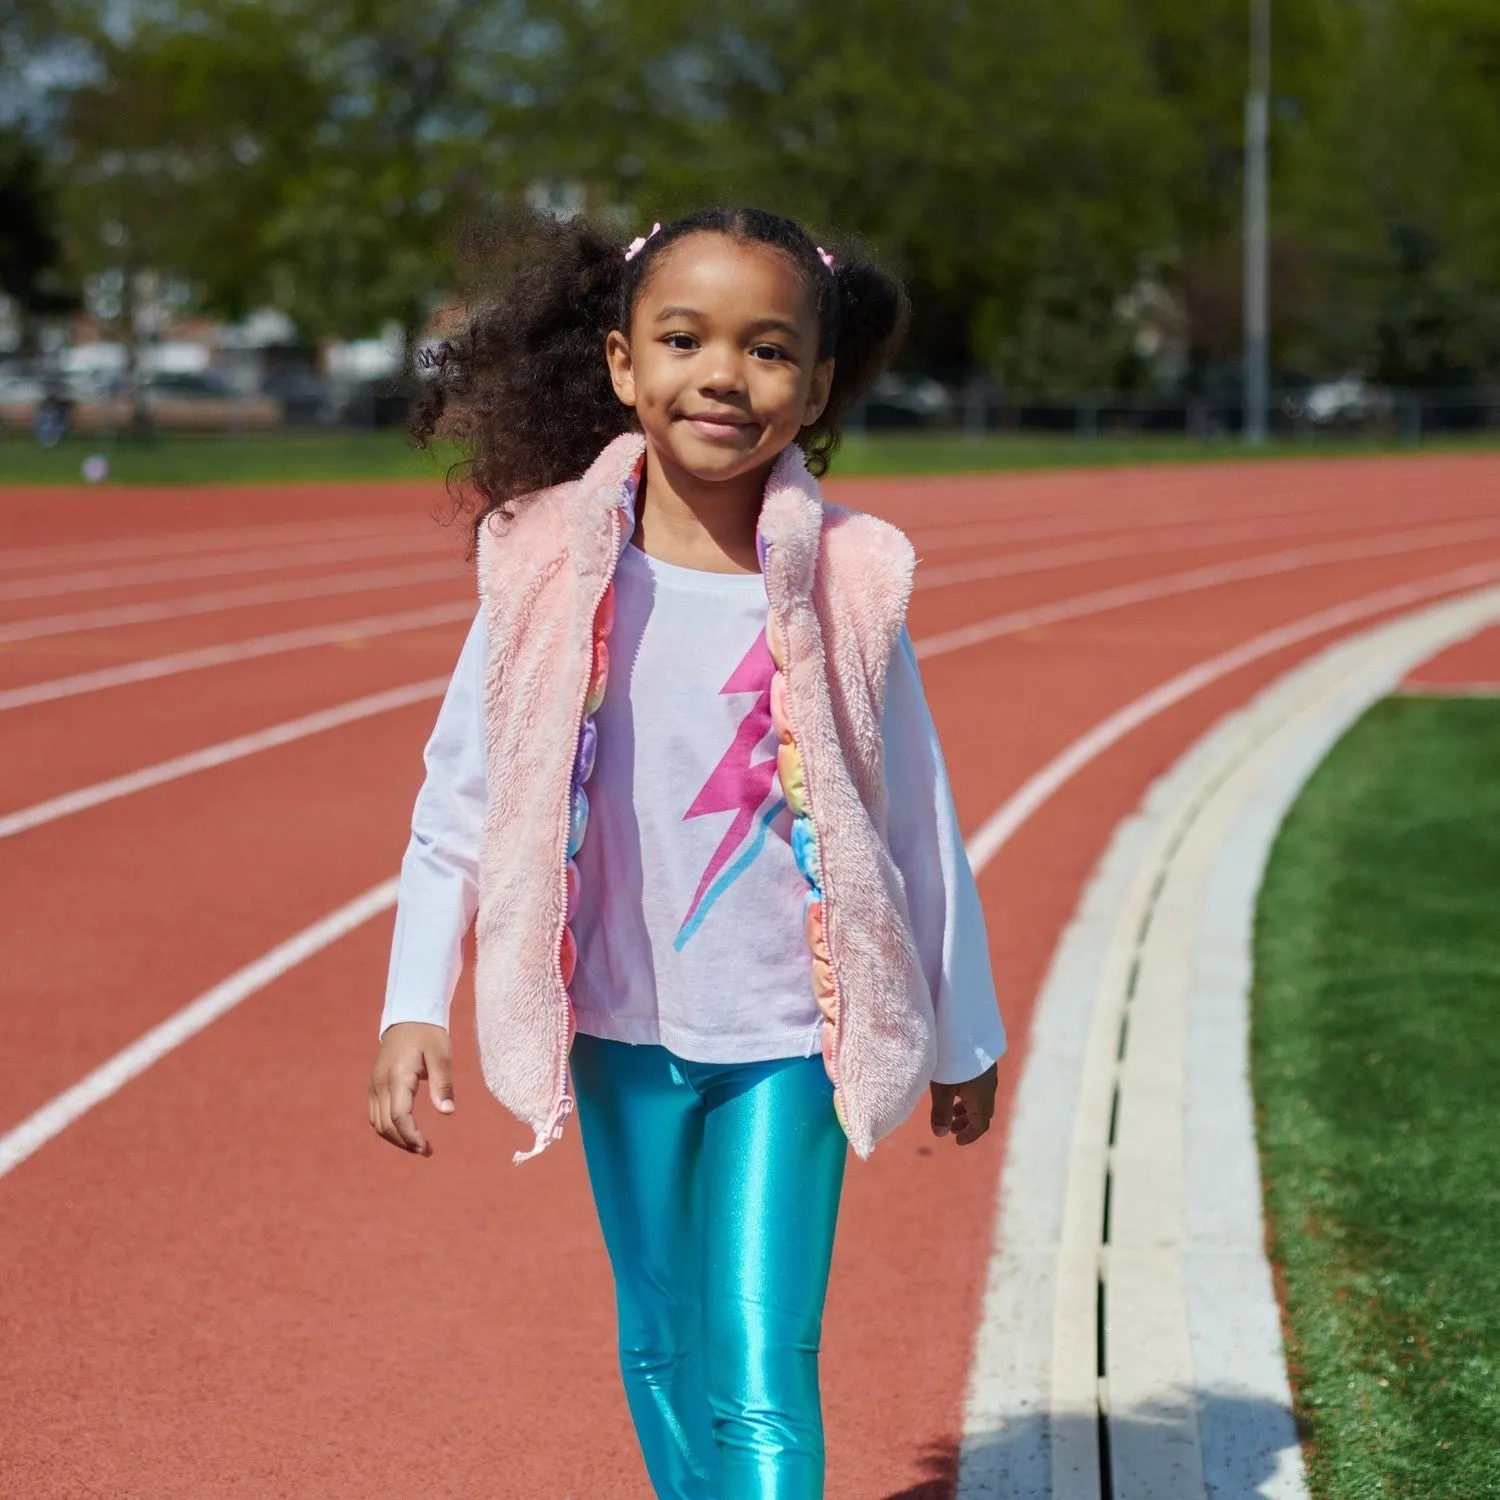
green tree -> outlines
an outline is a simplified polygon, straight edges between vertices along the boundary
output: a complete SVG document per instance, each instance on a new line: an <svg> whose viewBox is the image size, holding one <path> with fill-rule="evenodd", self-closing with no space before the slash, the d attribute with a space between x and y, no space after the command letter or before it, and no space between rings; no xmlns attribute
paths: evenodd
<svg viewBox="0 0 1500 1500"><path fill-rule="evenodd" d="M704 201L753 200L876 242L909 278L918 309L911 358L942 374L955 374L977 359L1025 386L1056 384L1067 351L1093 354L1094 344L1063 330L1053 311L1070 301L1095 323L1138 273L1141 262L1171 244L1175 227L1170 190L1184 145L1178 122L1154 95L1126 0L1007 0L1006 5L933 4L931 0L766 0L734 14L663 0L577 0L556 10L550 45L537 60L534 123L552 144L542 159L553 173L603 185L649 219Z"/></svg>
<svg viewBox="0 0 1500 1500"><path fill-rule="evenodd" d="M1354 6L1325 2L1320 11L1328 67L1307 93L1307 110L1277 159L1275 218L1281 230L1306 248L1312 290L1286 340L1300 364L1351 368L1399 384L1465 384L1500 375L1500 205L1493 185L1500 180L1500 15L1487 0L1365 0Z"/></svg>
<svg viewBox="0 0 1500 1500"><path fill-rule="evenodd" d="M326 0L172 0L104 7L95 0L12 0L31 48L60 35L88 64L56 70L55 154L69 254L80 273L123 267L186 279L206 306L231 313L265 300L289 310L309 336L374 332L388 319L414 331L454 279L453 240L463 221L522 193L618 215L623 228L707 202L754 201L873 244L909 279L917 309L909 362L947 377L988 366L1016 393L1064 394L1133 377L1120 301L1146 275L1185 297L1200 365L1231 365L1239 342L1239 236L1246 19L1243 0L760 0L730 10L678 0ZM1391 380L1465 380L1497 372L1493 311L1500 259L1500 16L1490 0L1316 0L1276 7L1273 158L1273 345L1281 368L1316 373L1351 366ZM0 28L6 58L21 29Z"/></svg>
<svg viewBox="0 0 1500 1500"><path fill-rule="evenodd" d="M261 238L277 286L277 301L312 335L375 332L383 321L395 320L410 339L449 280L456 233L464 220L493 201L501 183L518 189L526 179L507 153L509 116L516 110L515 47L524 45L528 19L523 7L475 0L431 0L419 7L402 0L335 0L325 7L302 7L298 47L310 59L322 100L314 148L300 170L288 176Z"/></svg>
<svg viewBox="0 0 1500 1500"><path fill-rule="evenodd" d="M187 8L158 7L134 16L129 28L107 27L87 6L65 14L73 39L88 59L80 81L65 90L60 105L66 235L71 262L84 275L113 274L121 281L119 319L130 348L137 425L146 422L137 374L144 327L142 298L149 286L173 279L186 283L202 306L238 316L271 291L261 231L280 200L283 180L303 163L319 114L319 94L273 7L253 0L199 0Z"/></svg>
<svg viewBox="0 0 1500 1500"><path fill-rule="evenodd" d="M205 305L233 316L242 313L269 290L260 231L279 203L286 178L307 166L323 101L295 41L274 6L255 0L197 0L188 7L147 11L125 34L92 27L79 36L91 51L87 81L66 91L60 132L66 142L67 196L73 252L81 267L126 264L192 279Z"/></svg>
<svg viewBox="0 0 1500 1500"><path fill-rule="evenodd" d="M0 130L0 291L13 300L21 312L24 350L30 351L37 316L66 311L76 305L76 297L63 279L57 205L40 151L20 129Z"/></svg>

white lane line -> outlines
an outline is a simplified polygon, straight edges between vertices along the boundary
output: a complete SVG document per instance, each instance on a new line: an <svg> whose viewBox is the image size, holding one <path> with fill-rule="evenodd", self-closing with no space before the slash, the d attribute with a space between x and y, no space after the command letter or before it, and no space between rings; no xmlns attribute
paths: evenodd
<svg viewBox="0 0 1500 1500"><path fill-rule="evenodd" d="M66 566L140 557L157 557L201 551L206 552L283 542L310 541L341 536L365 536L390 530L398 521L394 516L377 519L352 518L347 520L230 527L124 538L113 541L46 545L0 550L0 570L7 571L48 566Z"/></svg>
<svg viewBox="0 0 1500 1500"><path fill-rule="evenodd" d="M159 657L0 691L0 712L186 671L377 634L463 618L460 606L435 608L268 635ZM1124 598L1115 590L1064 601L982 623L987 638L1153 597L1165 597L1192 588L1207 586L1193 573L1124 586ZM1078 561L1107 560L1130 553L1104 543L1034 553L917 573L917 587L939 587L975 579L1056 568ZM1463 525L1446 528L1423 528L1332 546L1389 549L1398 541L1439 537L1445 542L1472 539ZM918 655L943 654L945 637L935 636L918 643ZM1296 566L1308 565L1308 552L1271 554L1272 562L1292 557ZM1500 535L1500 528L1485 522L1483 536ZM1140 551L1170 550L1152 541L1141 546ZM1268 558L1250 561L1258 577ZM1314 556L1311 561L1342 560L1342 550L1337 557ZM1214 574L1208 582L1224 582L1222 575Z"/></svg>
<svg viewBox="0 0 1500 1500"><path fill-rule="evenodd" d="M0 816L0 839L9 838L62 818L180 778L296 741L325 731L442 696L450 679L445 675L387 690L224 741L105 781L95 783Z"/></svg>
<svg viewBox="0 0 1500 1500"><path fill-rule="evenodd" d="M279 724L23 808L0 817L0 839L183 776L360 719L443 694L448 679L435 678ZM1162 693L1196 691L1201 673L1210 672L1206 682L1269 650L1291 630L1313 629L1305 620L1294 627L1282 627L1189 671L1106 721L1020 790L1016 798L1034 797L1036 806L1056 789L1044 786L1048 774L1064 779L1141 720L1161 710L1152 706ZM1183 579L1219 571L1211 569L1154 581L1146 593L1121 600L1122 590L1111 590L1046 607L1052 618L1073 617L1095 609L1119 607L1119 603L1159 597L1180 587ZM1359 601L1310 617L1315 622L1326 617L1339 621L1347 611L1364 607ZM931 642L945 637L919 639L914 646L919 657L932 654ZM1405 598L1404 589L1425 585L1404 585L1391 592ZM996 836L981 829L979 847L985 847L984 838ZM1039 611L1022 612L1032 621ZM998 834L1001 843L1010 836L1008 831ZM1279 554L1283 560L1304 554ZM1108 736L1094 746L1092 737ZM1002 817L998 812L986 828ZM1084 757L1073 764L1068 757ZM1029 816L1031 805L1019 817Z"/></svg>
<svg viewBox="0 0 1500 1500"><path fill-rule="evenodd" d="M1105 718L1032 775L965 842L972 867L977 875L1030 817L1070 779L1134 729L1212 683L1268 655L1343 626L1432 597L1481 586L1500 577L1500 561L1491 561L1386 589L1309 615L1264 633L1184 671Z"/></svg>
<svg viewBox="0 0 1500 1500"><path fill-rule="evenodd" d="M946 654L1007 635L1079 617L1231 583L1311 567L1407 553L1500 535L1500 528L1486 525L1431 528L1427 540L1413 541L1414 533L1295 549L1213 565L1115 587L990 618L927 637L914 645L919 659Z"/></svg>
<svg viewBox="0 0 1500 1500"><path fill-rule="evenodd" d="M444 605L433 611L416 611L260 636L245 641L227 643L39 682L0 692L0 712L182 672L314 646L339 642L355 636L384 633L462 617ZM1104 559L1127 554L1102 543L1047 552L1024 554L1007 565L984 562L976 565L1015 573L1061 567L1072 561ZM932 587L971 579L970 565L962 565L961 573L950 579L945 569L918 571L917 587ZM1164 550L1153 542L1141 550ZM0 644L6 639L0 625Z"/></svg>
<svg viewBox="0 0 1500 1500"><path fill-rule="evenodd" d="M1017 524L1034 520L1031 516L930 524L915 521L903 528L921 556L986 543L1006 544L1104 534L1131 535L1230 524L1230 518L1194 515L1181 508L1114 515L1091 513L1073 517L1044 513L1040 524ZM1241 525L1261 520L1260 515L1234 517L1234 521ZM1304 507L1288 514L1308 515ZM1281 513L1276 512L1265 518L1274 522ZM1360 525L1360 517L1350 521L1351 528Z"/></svg>
<svg viewBox="0 0 1500 1500"><path fill-rule="evenodd" d="M1070 518L1051 516L1045 525L1020 527L1005 518L949 524L927 525L915 521L906 529L920 556L986 543L1004 544L1022 541L1051 540L1108 533L1124 536L1142 536L1228 526L1255 528L1260 534L1273 537L1292 536L1306 532L1342 530L1358 531L1410 522L1410 512L1372 515L1373 506L1322 508L1301 502L1231 516L1196 513L1181 507L1144 514L1132 512L1110 516L1095 514ZM1428 518L1430 524L1478 519L1492 513L1492 509ZM1307 527L1286 524L1295 520L1307 520Z"/></svg>
<svg viewBox="0 0 1500 1500"><path fill-rule="evenodd" d="M423 611L330 624L300 631L282 632L158 657L0 691L0 711L8 710L201 668L339 641L355 636L408 628L406 620L431 615L417 623L443 623L459 617L440 605L441 615ZM1129 554L1104 542L1042 553L1026 553L1012 560L961 565L954 577L946 569L918 570L917 587L934 587L967 581L976 576L998 576L999 571L1015 573L1061 567L1072 561L1103 560ZM1139 550L1165 551L1158 543L1148 543ZM970 572L975 566L993 570L985 575ZM5 641L4 627L0 625L0 645ZM62 620L77 620L72 614Z"/></svg>
<svg viewBox="0 0 1500 1500"><path fill-rule="evenodd" d="M247 966L153 1029L0 1138L0 1177L93 1107L232 1007L395 902L397 879L379 885ZM1183 674L1114 715L1036 774L965 843L977 876L1023 821L1072 775L1140 723L1220 676L1286 645L1415 600L1457 590L1500 577L1500 565L1492 562L1369 595L1280 628ZM432 697L446 688L446 680L438 683Z"/></svg>
<svg viewBox="0 0 1500 1500"><path fill-rule="evenodd" d="M370 570L179 597L163 601L119 606L0 623L0 647L21 641L248 608L271 604L460 579L462 572L452 562L421 564L382 570Z"/></svg>
<svg viewBox="0 0 1500 1500"><path fill-rule="evenodd" d="M939 484L906 483L851 496L856 509L873 509L915 534L1043 519L1072 521L1106 513L1121 518L1122 526L1141 513L1158 517L1183 509L1209 520L1309 513L1346 513L1358 525L1373 507L1404 503L1419 493L1424 500L1433 487L1430 473L1417 481L1380 470L1344 471L1342 488L1329 493L1326 478L1300 473L1257 476L1253 487L1264 503L1250 506L1245 492L1226 500L1207 485L1223 485L1225 464L1206 466L1179 466L1089 471L1091 480L1105 484L1104 492L1082 502L1075 484L1078 475L1059 471L965 476L989 480L989 489L960 489L952 483L960 476L945 476ZM830 498L842 502L838 481L830 481Z"/></svg>
<svg viewBox="0 0 1500 1500"><path fill-rule="evenodd" d="M0 601L68 595L158 583L351 562L365 558L430 555L438 549L406 534L351 539L347 541L210 555L190 560L44 575L0 584Z"/></svg>
<svg viewBox="0 0 1500 1500"><path fill-rule="evenodd" d="M331 624L275 633L151 658L0 691L0 712L195 670L325 645L353 644L378 636L471 620L478 606L473 600L337 622Z"/></svg>
<svg viewBox="0 0 1500 1500"><path fill-rule="evenodd" d="M174 1049L280 977L395 904L398 882L394 877L370 889L282 943L217 984L153 1028L0 1137L0 1178L7 1174L87 1112L118 1091Z"/></svg>
<svg viewBox="0 0 1500 1500"><path fill-rule="evenodd" d="M921 590L1133 556L1207 548L1242 541L1279 539L1336 528L1306 527L1279 527L1269 532L1261 527L1228 526L1196 537L1144 535L1123 544L1116 540L1105 540L975 559L968 562L929 568L918 566L914 587ZM1429 526L1375 534L1327 546L1352 546L1405 541L1420 545L1426 537L1457 542L1500 537L1500 524L1489 518L1474 522L1454 522L1445 527Z"/></svg>

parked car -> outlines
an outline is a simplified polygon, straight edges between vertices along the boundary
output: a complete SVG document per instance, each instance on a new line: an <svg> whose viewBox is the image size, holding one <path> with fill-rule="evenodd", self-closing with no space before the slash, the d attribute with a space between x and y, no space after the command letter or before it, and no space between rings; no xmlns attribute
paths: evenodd
<svg viewBox="0 0 1500 1500"><path fill-rule="evenodd" d="M934 424L948 416L953 404L949 392L937 381L929 377L888 372L876 381L863 407L864 424L870 428L919 428Z"/></svg>
<svg viewBox="0 0 1500 1500"><path fill-rule="evenodd" d="M39 442L48 447L54 446L69 430L75 399L67 381L56 374L20 363L0 371L0 427L30 430Z"/></svg>
<svg viewBox="0 0 1500 1500"><path fill-rule="evenodd" d="M1373 385L1356 374L1314 384L1304 391L1287 397L1283 404L1286 412L1293 420L1304 420L1317 425L1331 425L1337 423L1357 423L1390 416L1395 408L1395 395L1386 388Z"/></svg>
<svg viewBox="0 0 1500 1500"><path fill-rule="evenodd" d="M231 431L260 430L281 425L283 414L281 402L267 396L239 394L211 372L195 373L159 373L149 376L144 383L145 403L152 425L169 430L206 431ZM73 414L75 428L86 431L120 430L130 426L134 408L128 391L121 390L101 399L78 401Z"/></svg>
<svg viewBox="0 0 1500 1500"><path fill-rule="evenodd" d="M30 428L38 405L46 393L45 384L33 373L19 368L0 370L0 426Z"/></svg>
<svg viewBox="0 0 1500 1500"><path fill-rule="evenodd" d="M330 380L311 369L292 366L272 370L265 379L261 394L281 403L284 420L288 425L306 426L331 424L338 419L338 402Z"/></svg>

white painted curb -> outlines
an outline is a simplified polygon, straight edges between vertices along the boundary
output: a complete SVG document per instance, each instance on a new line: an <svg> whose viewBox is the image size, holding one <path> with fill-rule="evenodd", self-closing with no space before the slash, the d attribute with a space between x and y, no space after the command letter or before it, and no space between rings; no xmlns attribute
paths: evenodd
<svg viewBox="0 0 1500 1500"><path fill-rule="evenodd" d="M1248 1068L1250 959L1255 897L1275 833L1300 788L1347 726L1421 661L1500 617L1500 588L1491 587L1418 611L1339 643L1303 664L1215 728L1150 789L1139 812L1121 825L1059 946L1040 1000L1012 1124L992 1258L966 1408L957 1500L1226 1500L1227 1496L1298 1500L1306 1496L1264 1237Z"/></svg>

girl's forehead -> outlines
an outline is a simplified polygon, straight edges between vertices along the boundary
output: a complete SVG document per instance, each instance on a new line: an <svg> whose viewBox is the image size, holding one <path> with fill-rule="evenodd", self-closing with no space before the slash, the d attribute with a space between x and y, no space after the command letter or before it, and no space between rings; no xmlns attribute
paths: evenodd
<svg viewBox="0 0 1500 1500"><path fill-rule="evenodd" d="M637 307L685 303L696 306L689 298L742 302L748 299L774 305L777 310L815 319L815 309L805 279L790 255L775 246L760 241L739 239L712 232L699 232L664 247L654 259L637 296Z"/></svg>

